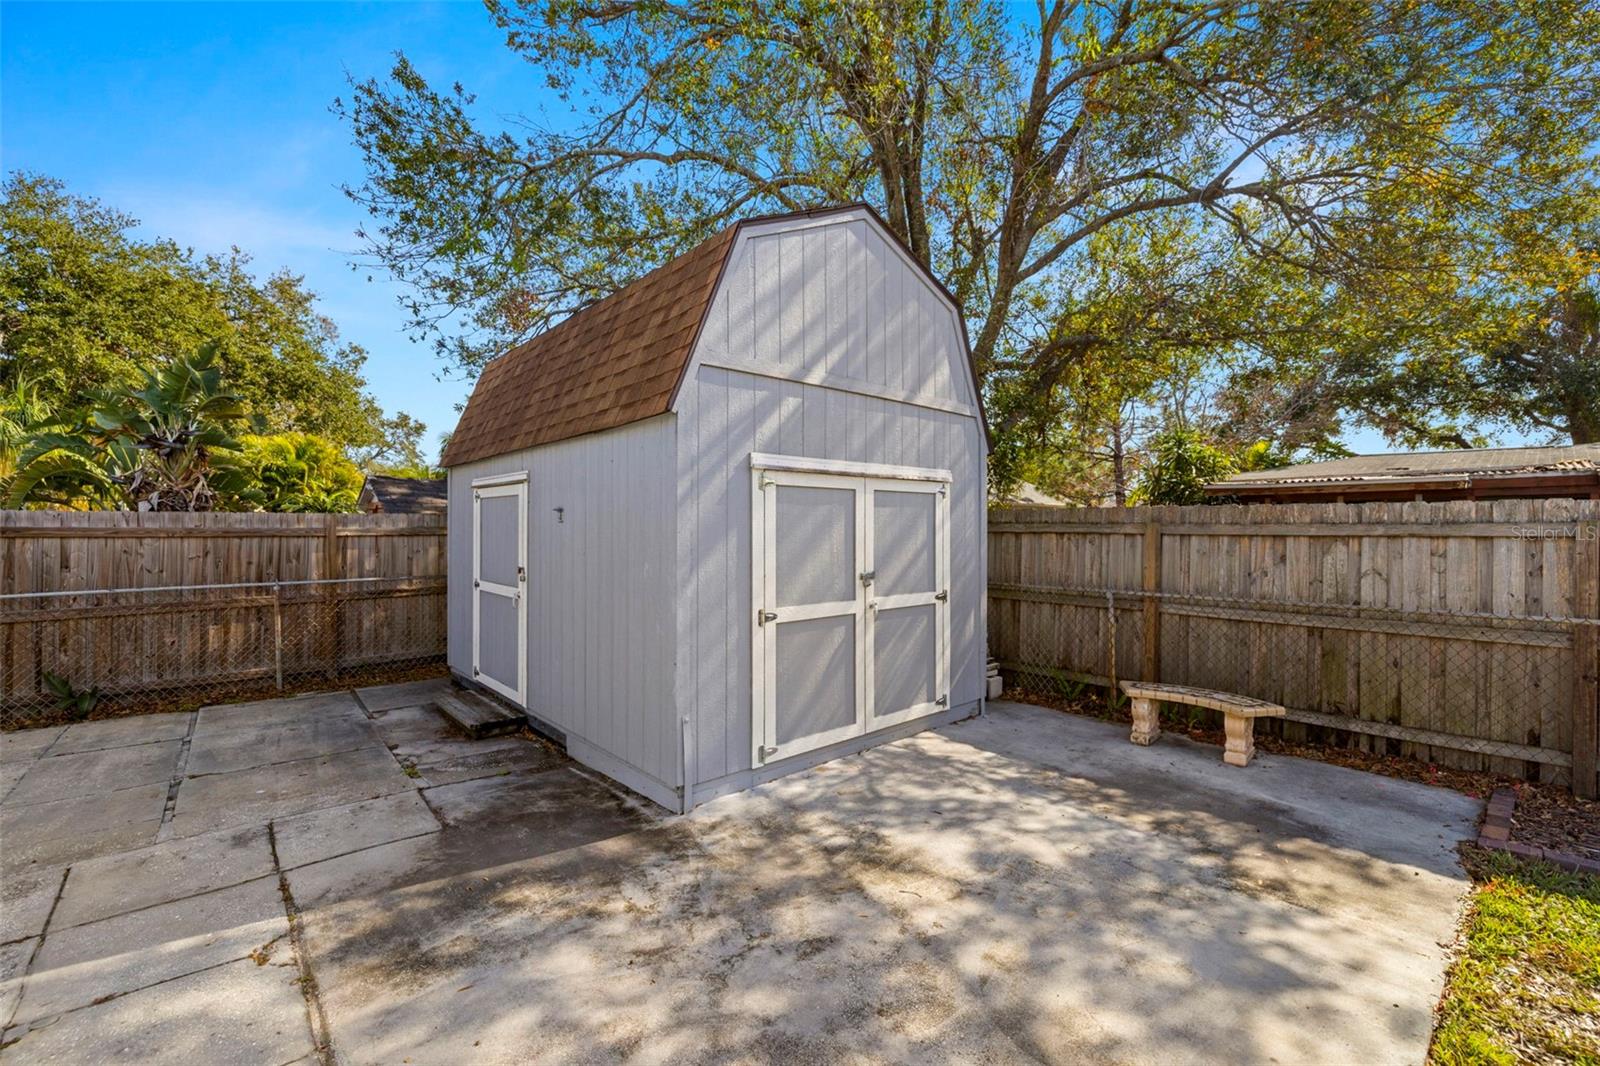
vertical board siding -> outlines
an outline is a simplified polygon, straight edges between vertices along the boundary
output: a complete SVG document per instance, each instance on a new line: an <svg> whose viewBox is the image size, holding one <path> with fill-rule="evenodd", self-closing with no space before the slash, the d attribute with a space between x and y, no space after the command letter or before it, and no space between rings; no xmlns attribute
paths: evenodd
<svg viewBox="0 0 1600 1066"><path fill-rule="evenodd" d="M674 713L675 582L684 561L678 555L674 514L681 504L674 472L676 418L668 416L465 465L450 470L450 515L458 533L450 539L450 665L459 675L472 676L472 480L524 471L528 478L528 710L553 725L604 750L669 787L676 785L678 740Z"/></svg>
<svg viewBox="0 0 1600 1066"><path fill-rule="evenodd" d="M948 306L865 219L850 219L794 231L754 233L735 246L709 315L726 324L715 337L704 335L675 409L681 421L676 491L679 503L677 704L692 720L691 780L704 782L751 769L753 665L751 661L751 452L951 469L951 705L958 706L981 698L985 671L985 444L976 414L959 327ZM943 405L939 408L902 402L909 397Z"/></svg>
<svg viewBox="0 0 1600 1066"><path fill-rule="evenodd" d="M1107 660L1104 589L1118 590L1118 675L1132 678L1142 660L1140 536L1151 521L1161 533L1159 639L1160 680L1223 689L1281 702L1291 708L1463 738L1465 749L1355 733L1353 742L1369 750L1388 750L1445 765L1566 781L1566 763L1523 759L1472 746L1484 741L1571 754L1574 723L1595 709L1578 707L1574 634L1600 616L1591 592L1579 588L1581 552L1594 552L1600 503L1572 499L1386 503L1124 508L1006 508L990 515L991 647L1000 659L1103 677ZM1320 606L1382 610L1338 625L1319 624ZM1280 611L1287 606L1300 613L1266 620L1248 616L1249 610ZM1294 740L1306 736L1305 724L1283 725ZM1184 602L1183 597L1215 597L1225 603Z"/></svg>
<svg viewBox="0 0 1600 1066"><path fill-rule="evenodd" d="M959 323L943 298L867 220L844 217L797 230L753 231L733 247L719 290L713 299L696 353L698 363L851 389L888 398L971 408L977 403L964 359Z"/></svg>

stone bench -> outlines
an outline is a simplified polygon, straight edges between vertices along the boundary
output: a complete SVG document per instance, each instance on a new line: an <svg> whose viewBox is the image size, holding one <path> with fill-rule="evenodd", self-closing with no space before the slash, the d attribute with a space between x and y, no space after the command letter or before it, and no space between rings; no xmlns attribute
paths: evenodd
<svg viewBox="0 0 1600 1066"><path fill-rule="evenodd" d="M1226 743L1223 758L1227 764L1244 767L1254 754L1253 723L1258 717L1282 717L1286 712L1284 706L1246 696L1183 685L1133 681L1123 681L1120 688L1132 701L1133 726L1130 738L1133 743L1149 746L1161 733L1157 708L1158 702L1170 702L1218 710L1224 714Z"/></svg>

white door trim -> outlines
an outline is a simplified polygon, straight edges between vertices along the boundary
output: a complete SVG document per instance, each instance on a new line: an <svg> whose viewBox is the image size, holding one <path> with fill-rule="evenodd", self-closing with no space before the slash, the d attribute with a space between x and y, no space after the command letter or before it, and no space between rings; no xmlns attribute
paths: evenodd
<svg viewBox="0 0 1600 1066"><path fill-rule="evenodd" d="M875 478L866 480L865 511L868 568L876 570L876 552L873 540L876 514L875 493L879 491L918 493L935 496L934 565L934 589L922 592L877 596L869 588L863 640L867 674L866 689L868 697L867 730L872 731L933 714L949 705L949 559L948 524L949 484L899 479ZM933 606L935 618L935 667L933 700L897 711L879 714L876 704L876 625L881 612L913 606Z"/></svg>
<svg viewBox="0 0 1600 1066"><path fill-rule="evenodd" d="M936 713L949 705L950 613L949 476L933 478L942 471L864 463L836 463L837 469L819 471L810 468L823 461L756 454L751 455L752 516L750 621L752 640L752 767L756 767L849 738ZM855 600L779 607L774 555L777 534L775 497L765 490L783 486L847 488L855 492L856 560L858 571L875 570L872 536L875 519L872 495L877 490L935 494L935 589L875 598L870 587L857 581ZM856 718L854 723L782 745L777 744L777 694L772 683L777 671L777 630L785 622L853 614L856 620ZM935 700L879 716L874 705L875 620L877 611L929 604L935 607L936 629ZM873 477L858 474L864 468L874 471ZM907 470L917 476L897 476Z"/></svg>
<svg viewBox="0 0 1600 1066"><path fill-rule="evenodd" d="M472 529L472 667L474 680L526 707L527 669L527 604L526 600L528 529L527 477L525 473L477 480L473 484ZM515 496L517 516L517 563L518 585L512 586L483 580L481 563L481 503L484 498ZM517 678L515 686L508 686L480 670L481 626L480 598L486 594L512 599L517 625Z"/></svg>
<svg viewBox="0 0 1600 1066"><path fill-rule="evenodd" d="M953 480L950 471L944 469L777 455L765 453L752 453L750 461L753 470L805 472L857 477L940 482L948 484Z"/></svg>
<svg viewBox="0 0 1600 1066"><path fill-rule="evenodd" d="M861 734L864 730L866 706L861 636L862 622L862 599L856 574L851 574L856 597L846 600L779 607L775 565L767 565L776 541L776 506L765 488L781 486L844 489L854 493L854 561L858 574L864 557L864 487L860 479L802 472L753 468L753 509L761 531L752 554L755 577L752 616L756 631L752 648L753 684L752 722L753 766L778 760ZM767 680L777 676L777 632L783 624L818 618L851 616L855 630L855 719L846 725L782 744L777 743L777 691Z"/></svg>

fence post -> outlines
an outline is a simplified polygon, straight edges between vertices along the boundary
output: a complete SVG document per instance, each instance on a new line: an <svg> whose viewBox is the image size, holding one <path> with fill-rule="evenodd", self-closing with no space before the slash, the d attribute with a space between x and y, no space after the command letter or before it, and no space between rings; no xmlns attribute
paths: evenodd
<svg viewBox="0 0 1600 1066"><path fill-rule="evenodd" d="M1161 581L1162 532L1159 523L1153 520L1146 523L1143 542L1143 588L1146 594L1143 605L1143 681L1160 682L1160 602L1158 597Z"/></svg>
<svg viewBox="0 0 1600 1066"><path fill-rule="evenodd" d="M1574 612L1577 617L1588 620L1573 623L1574 697L1572 728L1572 786L1575 796L1595 799L1597 792L1596 776L1600 750L1600 522L1575 525L1576 549Z"/></svg>
<svg viewBox="0 0 1600 1066"><path fill-rule="evenodd" d="M323 645L324 669L325 677L334 678L341 636L339 629L342 612L338 598L338 579L343 576L342 554L337 535L338 528L336 514L329 513L324 518L323 577L328 583L324 585L324 594L321 598L321 609L326 612Z"/></svg>
<svg viewBox="0 0 1600 1066"><path fill-rule="evenodd" d="M274 657L274 670L276 687L278 691L283 691L282 638L282 626L281 593L280 586L275 582L272 587L273 599Z"/></svg>

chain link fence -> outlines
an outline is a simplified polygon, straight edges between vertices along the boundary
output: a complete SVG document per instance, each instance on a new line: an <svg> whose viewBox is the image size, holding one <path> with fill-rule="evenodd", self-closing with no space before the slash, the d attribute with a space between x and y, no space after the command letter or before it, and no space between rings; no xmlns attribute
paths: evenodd
<svg viewBox="0 0 1600 1066"><path fill-rule="evenodd" d="M1081 707L1096 713L1126 714L1118 682L1137 679L1205 687L1282 703L1288 710L1283 723L1262 724L1262 732L1279 733L1294 742L1333 744L1425 760L1436 765L1569 783L1576 745L1593 744L1592 682L1586 678L1600 633L1600 619L1556 615L1406 610L1271 598L1232 598L1124 588L996 584L990 587L990 640L1010 697ZM1163 709L1186 725L1221 726L1216 712L1173 706Z"/></svg>
<svg viewBox="0 0 1600 1066"><path fill-rule="evenodd" d="M355 686L444 675L447 633L445 578L437 577L367 577L11 593L0 595L0 728L13 729L83 718L190 709L206 704L319 688Z"/></svg>

